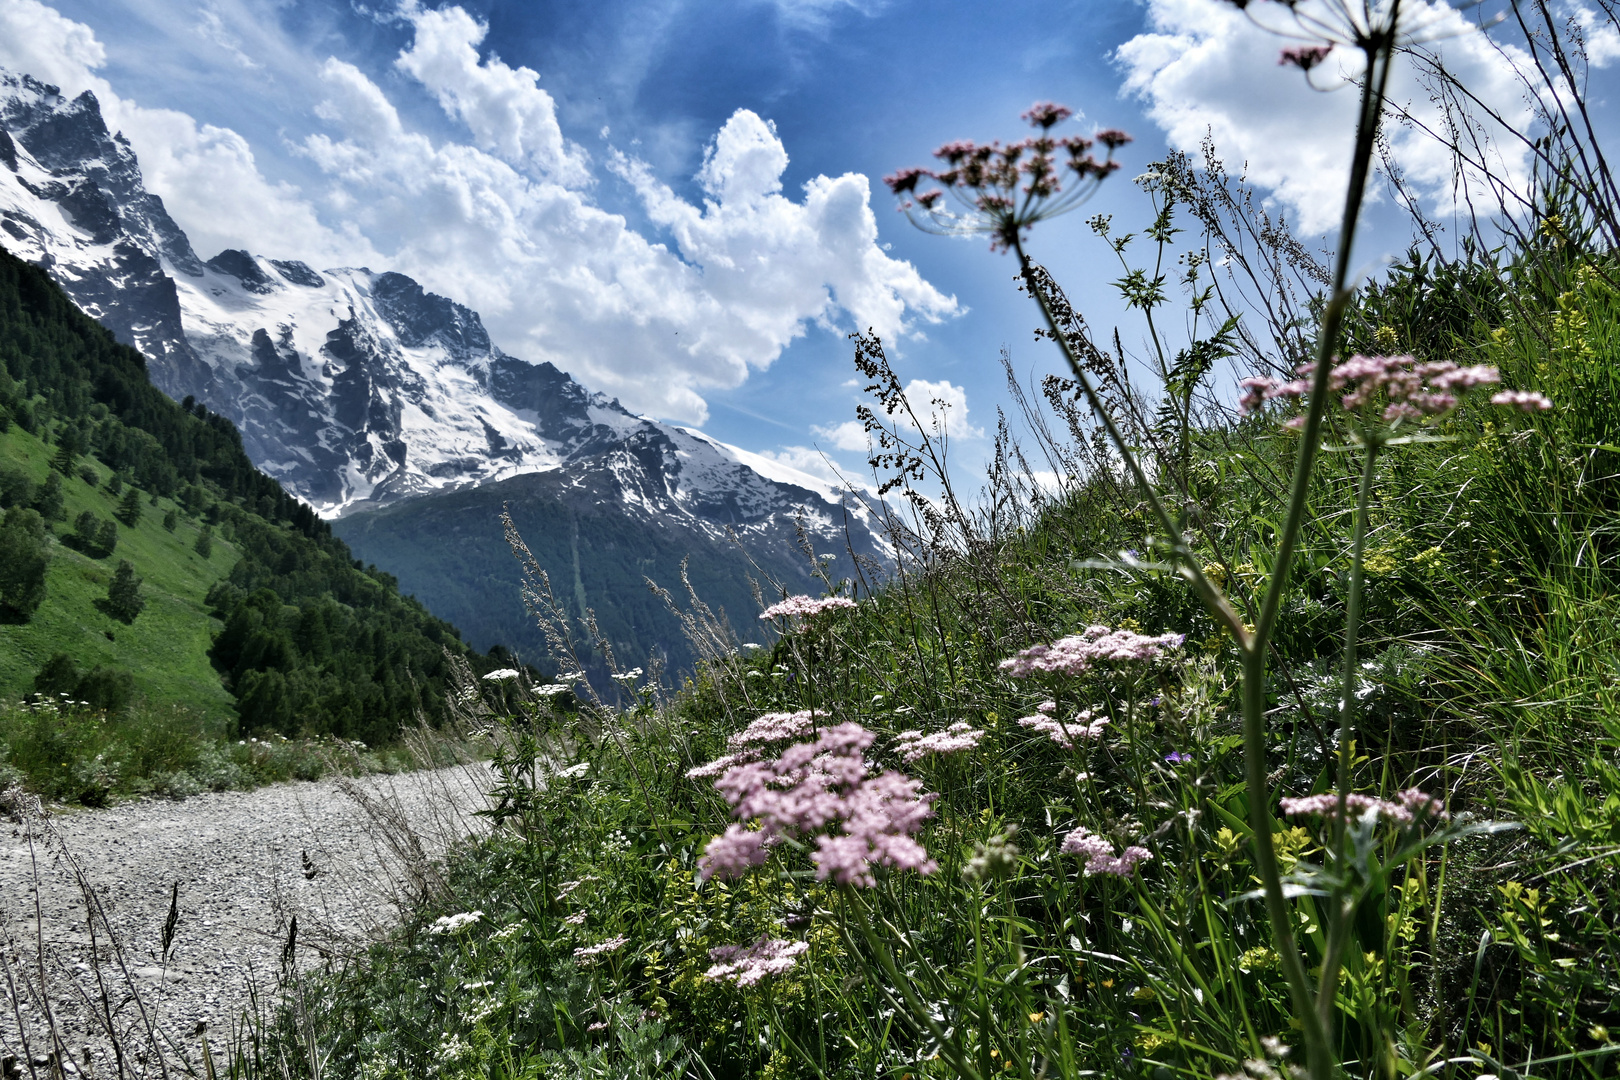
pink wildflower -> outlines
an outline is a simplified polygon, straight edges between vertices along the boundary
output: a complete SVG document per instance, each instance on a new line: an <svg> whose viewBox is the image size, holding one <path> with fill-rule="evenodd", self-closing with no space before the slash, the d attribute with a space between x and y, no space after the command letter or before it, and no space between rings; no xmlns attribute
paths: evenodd
<svg viewBox="0 0 1620 1080"><path fill-rule="evenodd" d="M934 152L941 169L903 169L885 177L885 182L901 201L900 209L924 228L949 233L989 233L993 250L1007 250L1033 223L1074 208L1087 198L1101 181L1118 168L1111 154L1132 140L1123 132L1109 128L1090 138L1052 135L1052 129L1074 115L1066 106L1039 101L1022 115L1037 132L1018 142L980 144L964 139L943 144ZM968 214L954 213L939 204L947 192ZM917 193L924 178L938 183L942 189ZM1090 152L1098 144L1107 150L1102 161Z"/></svg>
<svg viewBox="0 0 1620 1080"><path fill-rule="evenodd" d="M737 877L765 860L767 847L783 838L810 835L836 825L842 835L819 835L814 859L818 879L867 886L874 884L870 866L878 864L932 874L938 867L912 836L931 815L935 795L923 794L915 781L894 771L871 777L863 756L875 737L858 724L848 723L822 729L815 741L792 744L775 760L748 761L733 765L714 783L739 821L759 820L758 830L732 824L725 834L711 841L700 864L700 877Z"/></svg>
<svg viewBox="0 0 1620 1080"><path fill-rule="evenodd" d="M694 779L706 779L722 775L734 766L756 761L762 756L759 746L767 743L785 741L807 735L812 731L818 719L827 715L823 710L802 710L794 713L766 713L758 717L743 730L729 737L726 743L730 752L705 764L688 770L686 777Z"/></svg>
<svg viewBox="0 0 1620 1080"><path fill-rule="evenodd" d="M734 751L746 746L799 738L810 734L818 718L827 716L825 712L818 710L802 710L792 713L763 713L743 730L727 739L728 748Z"/></svg>
<svg viewBox="0 0 1620 1080"><path fill-rule="evenodd" d="M1277 379L1260 376L1242 379L1239 384L1245 391L1238 404L1242 415L1250 415L1257 410L1277 384Z"/></svg>
<svg viewBox="0 0 1620 1080"><path fill-rule="evenodd" d="M1170 633L1150 637L1127 630L1111 630L1107 627L1094 625L1086 629L1082 634L1065 637L1048 645L1036 645L1000 662L999 668L1014 677L1026 677L1036 674L1053 674L1076 675L1085 672L1097 663L1126 663L1151 661L1162 657L1167 650L1180 647L1186 635Z"/></svg>
<svg viewBox="0 0 1620 1080"><path fill-rule="evenodd" d="M1461 395L1474 388L1501 382L1498 370L1490 365L1463 366L1449 360L1420 363L1411 355L1371 356L1357 354L1333 366L1328 372L1328 389L1340 393L1339 404L1347 413L1372 412L1386 425L1418 422L1447 415L1459 407ZM1282 383L1267 377L1254 377L1239 382L1244 391L1238 403L1245 416L1257 409L1261 402L1281 398L1300 400L1309 392L1315 362L1306 362L1295 369L1298 379ZM1492 398L1491 403L1516 406L1528 410L1551 407L1542 395L1503 390ZM1304 426L1302 416L1294 416L1285 425L1296 430Z"/></svg>
<svg viewBox="0 0 1620 1080"><path fill-rule="evenodd" d="M768 854L765 843L766 834L758 830L750 830L733 823L723 835L710 840L699 863L699 877L704 881L715 875L727 880L741 878L748 870L765 862Z"/></svg>
<svg viewBox="0 0 1620 1080"><path fill-rule="evenodd" d="M1021 115L1021 119L1040 129L1048 129L1071 117L1073 113L1070 108L1051 102L1038 102Z"/></svg>
<svg viewBox="0 0 1620 1080"><path fill-rule="evenodd" d="M703 765L695 767L687 771L686 776L693 779L703 779L719 776L735 765L757 760L759 752L752 750L745 750L740 752L723 755Z"/></svg>
<svg viewBox="0 0 1620 1080"><path fill-rule="evenodd" d="M1153 858L1152 853L1143 847L1133 845L1126 847L1123 853L1115 857L1113 843L1080 825L1066 836L1060 849L1063 854L1080 855L1087 859L1083 872L1090 874L1105 874L1122 877L1129 877L1138 865Z"/></svg>
<svg viewBox="0 0 1620 1080"><path fill-rule="evenodd" d="M810 618L828 611L854 608L858 605L854 601L841 597L829 597L817 600L806 595L799 595L790 597L766 609L759 617L762 621L779 618L798 617Z"/></svg>
<svg viewBox="0 0 1620 1080"><path fill-rule="evenodd" d="M1345 797L1347 816L1359 819L1370 815L1404 825L1410 825L1419 819L1431 816L1446 817L1439 801L1417 789L1409 789L1397 794L1394 800L1387 800L1352 792ZM1337 815L1339 795L1329 792L1311 796L1280 799L1280 808L1290 816L1311 815L1331 820Z"/></svg>
<svg viewBox="0 0 1620 1080"><path fill-rule="evenodd" d="M709 957L714 963L704 974L703 978L719 981L729 981L738 986L754 986L767 977L785 974L796 966L796 958L809 950L807 942L770 939L763 935L752 946L725 946L709 949Z"/></svg>
<svg viewBox="0 0 1620 1080"><path fill-rule="evenodd" d="M1543 411L1550 410L1553 406L1552 401L1538 392L1526 391L1500 391L1490 399L1491 404L1515 407L1525 412Z"/></svg>
<svg viewBox="0 0 1620 1080"><path fill-rule="evenodd" d="M1017 721L1019 725L1047 735L1051 740L1067 750L1075 750L1075 740L1095 741L1102 735L1104 727L1110 723L1108 716L1098 716L1091 710L1082 710L1072 719L1066 722L1047 714L1043 707L1040 714L1021 718Z"/></svg>
<svg viewBox="0 0 1620 1080"><path fill-rule="evenodd" d="M629 942L628 938L623 936L617 936L594 946L576 948L573 952L574 961L581 966L587 966L595 962L598 957L615 952Z"/></svg>
<svg viewBox="0 0 1620 1080"><path fill-rule="evenodd" d="M984 731L973 728L965 722L957 721L942 731L926 735L916 730L903 731L895 736L894 748L905 763L910 764L930 754L949 754L974 748L983 737Z"/></svg>

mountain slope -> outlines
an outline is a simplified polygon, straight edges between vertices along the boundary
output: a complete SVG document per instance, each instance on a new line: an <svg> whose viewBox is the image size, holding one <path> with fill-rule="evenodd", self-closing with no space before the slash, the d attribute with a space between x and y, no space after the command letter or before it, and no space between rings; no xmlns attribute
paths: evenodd
<svg viewBox="0 0 1620 1080"><path fill-rule="evenodd" d="M458 625L477 648L500 643L531 659L545 656L544 636L521 602L515 565L499 517L507 509L565 609L578 618L593 610L622 667L645 666L654 654L679 671L695 660L678 620L645 584L649 579L676 594L684 609L689 603L681 582L683 567L700 600L726 615L743 639L759 635L751 577L769 592L766 573L790 591L819 593L825 586L811 574L811 558L799 548L799 525L833 580L857 573L847 549L867 536L858 528L843 536L844 521L807 489L796 502L771 502L781 487L736 482L723 500L712 497L722 487L702 475L708 471L742 470L712 441L677 428L671 433L649 427L623 446L572 469L523 475L474 488L444 492L347 515L333 527L360 557L389 567L403 588ZM854 549L873 563L883 554L869 543ZM693 472L702 477L689 494L680 485Z"/></svg>
<svg viewBox="0 0 1620 1080"><path fill-rule="evenodd" d="M143 358L81 312L43 272L0 249L0 440L7 514L39 511L53 526L45 540L52 564L42 605L25 618L0 626L0 694L25 691L49 653L66 650L83 667L106 661L129 670L148 696L215 713L232 696L245 729L328 734L384 742L419 713L438 715L448 686L446 653L469 655L455 630L397 591L388 575L361 569L327 523L252 466L230 421L204 409L176 404L147 381ZM126 624L98 605L119 559L129 559L143 583L149 606ZM112 520L106 485L115 472L124 488L111 553L93 554L73 514L89 512L98 530ZM204 558L195 543L205 526L225 540ZM173 511L174 535L161 522Z"/></svg>

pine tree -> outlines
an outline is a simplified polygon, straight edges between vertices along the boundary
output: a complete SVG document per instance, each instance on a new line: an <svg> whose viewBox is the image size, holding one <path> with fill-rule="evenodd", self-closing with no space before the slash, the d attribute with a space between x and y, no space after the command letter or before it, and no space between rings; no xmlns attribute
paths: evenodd
<svg viewBox="0 0 1620 1080"><path fill-rule="evenodd" d="M127 624L133 622L143 609L145 601L140 595L141 579L135 575L133 565L127 560L121 560L108 589L108 594L102 605L107 614Z"/></svg>
<svg viewBox="0 0 1620 1080"><path fill-rule="evenodd" d="M109 477L107 483L107 488L110 493L114 495L119 495L123 488L123 481L121 475L115 470Z"/></svg>
<svg viewBox="0 0 1620 1080"><path fill-rule="evenodd" d="M37 511L18 507L8 510L0 524L0 610L15 619L25 620L30 617L44 599L49 556L44 522Z"/></svg>
<svg viewBox="0 0 1620 1080"><path fill-rule="evenodd" d="M170 508L165 514L162 520L162 525L165 530L172 533L176 529L178 522L178 514L177 510Z"/></svg>
<svg viewBox="0 0 1620 1080"><path fill-rule="evenodd" d="M64 475L72 475L76 458L74 447L70 439L64 435L59 442L56 453L52 462L52 468Z"/></svg>
<svg viewBox="0 0 1620 1080"><path fill-rule="evenodd" d="M195 552L205 560L211 558L212 548L212 525L204 525L198 536L195 545Z"/></svg>
<svg viewBox="0 0 1620 1080"><path fill-rule="evenodd" d="M101 522L99 532L93 549L91 553L94 557L103 558L111 554L116 549L118 537L117 526L113 520L108 519Z"/></svg>
<svg viewBox="0 0 1620 1080"><path fill-rule="evenodd" d="M53 471L48 474L45 482L37 494L34 507L45 522L51 522L64 519L65 511L61 478L59 473Z"/></svg>
<svg viewBox="0 0 1620 1080"><path fill-rule="evenodd" d="M72 545L86 551L94 547L99 533L99 520L92 510L84 510L76 517L71 539Z"/></svg>
<svg viewBox="0 0 1620 1080"><path fill-rule="evenodd" d="M132 485L125 488L119 507L114 513L119 522L129 528L134 528L141 521L142 511L139 490Z"/></svg>

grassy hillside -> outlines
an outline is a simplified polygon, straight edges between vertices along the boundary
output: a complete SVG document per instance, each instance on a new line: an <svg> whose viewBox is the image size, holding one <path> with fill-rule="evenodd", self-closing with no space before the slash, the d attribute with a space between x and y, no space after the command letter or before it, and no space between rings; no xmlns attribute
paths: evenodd
<svg viewBox="0 0 1620 1080"><path fill-rule="evenodd" d="M54 653L68 653L85 669L107 664L131 672L139 694L154 706L183 705L213 719L234 718L233 701L207 654L221 625L205 600L210 589L227 575L240 553L221 537L206 560L194 550L203 523L180 512L173 532L162 527L165 513L181 510L172 499L142 497L142 517L136 528L119 527L117 548L110 556L97 559L53 541L46 602L27 623L0 624L0 698L18 698L32 691L35 674ZM105 485L114 471L93 459L83 459L63 485L67 524L87 509L102 519L112 519L120 501ZM146 608L129 626L98 610L94 601L106 597L108 583L120 558L134 562L142 579ZM55 450L14 425L0 437L0 461L18 468L38 484L44 483ZM87 482L80 469L95 478Z"/></svg>
<svg viewBox="0 0 1620 1080"><path fill-rule="evenodd" d="M253 467L232 424L191 401L175 403L150 384L142 357L73 306L43 271L0 251L0 531L0 741L10 762L43 794L91 801L153 785L176 792L309 772L317 741L385 745L420 717L440 720L452 676L451 657L485 671L492 662L465 647L456 630L398 591L392 577L358 563L325 522ZM27 696L40 687L76 705L42 705ZM304 750L260 752L293 737Z"/></svg>

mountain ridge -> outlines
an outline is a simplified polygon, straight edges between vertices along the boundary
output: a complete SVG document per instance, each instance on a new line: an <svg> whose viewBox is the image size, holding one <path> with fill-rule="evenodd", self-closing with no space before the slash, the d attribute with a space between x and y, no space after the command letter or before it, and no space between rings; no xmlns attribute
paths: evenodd
<svg viewBox="0 0 1620 1080"><path fill-rule="evenodd" d="M555 474L552 481L524 488L563 493L658 548L665 535L742 574L746 561L733 542L740 540L768 574L802 590L819 590L797 537L836 555L834 570L854 577L854 553L886 563L888 553L863 502L817 478L685 428L632 413L550 363L532 364L501 351L474 310L427 290L406 275L367 267L320 267L231 248L201 261L159 197L146 191L134 152L122 135L109 132L92 93L69 100L36 79L0 71L0 230L7 247L49 272L79 306L147 356L152 381L173 397L200 403L236 423L250 459L285 488L334 522L403 501L427 499L530 475ZM633 655L654 638L666 640L661 632L627 645ZM403 526L412 514L387 518Z"/></svg>

